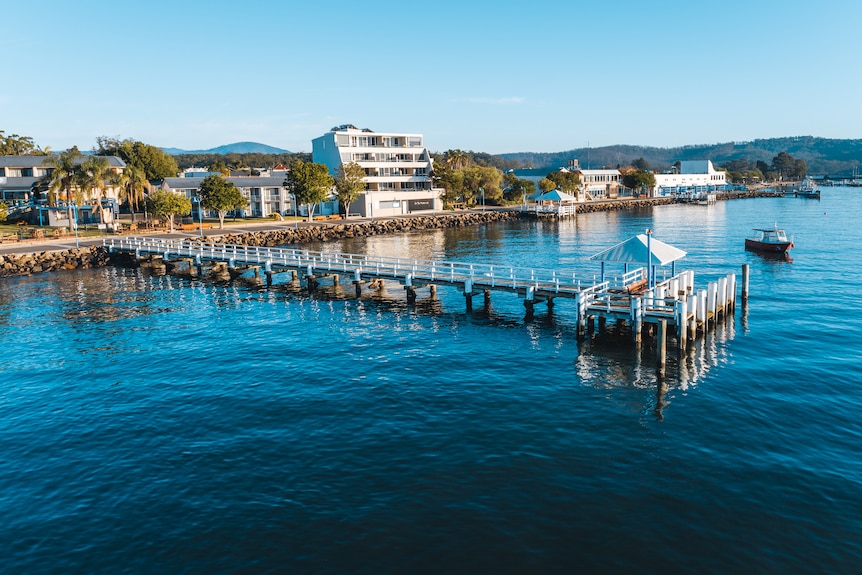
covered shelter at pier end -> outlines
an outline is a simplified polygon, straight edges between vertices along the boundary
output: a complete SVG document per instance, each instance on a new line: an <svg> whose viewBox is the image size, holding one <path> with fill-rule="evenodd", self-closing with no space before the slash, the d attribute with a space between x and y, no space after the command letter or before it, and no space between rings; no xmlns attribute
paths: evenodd
<svg viewBox="0 0 862 575"><path fill-rule="evenodd" d="M647 230L645 234L640 234L594 255L590 256L589 260L599 260L601 264L601 281L604 282L605 268L605 262L623 263L627 270L628 264L638 264L647 267L647 288L655 285L655 267L672 264L672 275L676 275L674 262L686 256L686 252L668 244L653 238L651 230Z"/></svg>

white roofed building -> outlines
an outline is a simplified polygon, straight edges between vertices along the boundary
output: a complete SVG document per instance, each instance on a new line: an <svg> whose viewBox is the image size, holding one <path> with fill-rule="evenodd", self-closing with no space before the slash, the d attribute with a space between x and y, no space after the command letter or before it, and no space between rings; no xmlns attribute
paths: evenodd
<svg viewBox="0 0 862 575"><path fill-rule="evenodd" d="M716 170L710 160L696 160L692 161L681 161L679 173L654 174L656 180L655 195L664 196L720 191L726 189L727 182L726 177L726 172Z"/></svg>

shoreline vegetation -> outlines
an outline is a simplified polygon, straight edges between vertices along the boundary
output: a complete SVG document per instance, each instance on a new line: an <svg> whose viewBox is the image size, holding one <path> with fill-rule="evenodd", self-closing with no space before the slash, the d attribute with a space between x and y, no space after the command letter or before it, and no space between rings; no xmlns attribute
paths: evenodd
<svg viewBox="0 0 862 575"><path fill-rule="evenodd" d="M221 243L267 247L283 245L300 245L312 242L325 242L348 238L448 228L476 226L490 223L535 218L530 214L509 208L480 211L449 212L356 222L340 220L300 227L281 227L277 229L239 233L228 233L201 238L197 236L188 237L189 241L211 241L215 239ZM23 276L55 271L82 269L111 265L114 261L101 245L56 251L39 251L35 249L31 252L0 254L0 277ZM675 198L641 198L597 201L578 205L578 213L639 209L679 203ZM784 194L762 190L754 191L717 194L719 200L760 197L772 197Z"/></svg>

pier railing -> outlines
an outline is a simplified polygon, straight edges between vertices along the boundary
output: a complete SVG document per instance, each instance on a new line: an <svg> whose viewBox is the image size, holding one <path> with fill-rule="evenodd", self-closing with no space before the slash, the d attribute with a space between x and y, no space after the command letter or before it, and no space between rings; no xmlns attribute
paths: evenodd
<svg viewBox="0 0 862 575"><path fill-rule="evenodd" d="M107 238L102 242L109 250L135 252L138 256L147 254L225 262L233 266L260 265L268 271L280 268L304 270L309 268L315 273L327 272L358 275L364 278L388 278L404 280L409 276L412 283L418 282L462 284L469 281L473 289L505 289L519 292L531 287L537 293L552 293L556 296L573 297L582 290L581 283L574 272L477 263L427 260L357 254L325 252L301 249L253 246L154 238L129 237L125 238Z"/></svg>

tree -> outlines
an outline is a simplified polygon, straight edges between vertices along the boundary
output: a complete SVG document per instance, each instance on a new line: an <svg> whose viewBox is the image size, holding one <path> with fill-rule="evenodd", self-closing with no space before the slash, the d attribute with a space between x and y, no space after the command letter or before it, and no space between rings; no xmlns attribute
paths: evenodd
<svg viewBox="0 0 862 575"><path fill-rule="evenodd" d="M495 204L499 204L502 197L502 191L501 187L502 179L502 172L498 169L493 167L472 166L462 169L463 174L463 188L465 200L469 203L475 205L481 196L483 202L490 202Z"/></svg>
<svg viewBox="0 0 862 575"><path fill-rule="evenodd" d="M566 170L566 171L559 170L548 174L547 178L556 183L556 188L565 193L571 194L576 193L580 184L580 179L577 173Z"/></svg>
<svg viewBox="0 0 862 575"><path fill-rule="evenodd" d="M144 200L144 193L149 187L149 182L146 178L143 170L134 164L130 164L121 172L115 175L112 181L113 184L119 187L119 199L127 201L132 215L132 222L135 223L135 213L139 205Z"/></svg>
<svg viewBox="0 0 862 575"><path fill-rule="evenodd" d="M643 170L636 170L638 171L626 173L623 177L623 185L630 189L635 190L640 194L640 191L646 189L654 188L656 184L656 180L654 174L651 172Z"/></svg>
<svg viewBox="0 0 862 575"><path fill-rule="evenodd" d="M8 206L4 202L0 201L0 222L5 222L8 214Z"/></svg>
<svg viewBox="0 0 862 575"><path fill-rule="evenodd" d="M315 205L326 200L335 181L330 174L326 165L318 163L298 161L288 173L284 184L293 194L295 202L300 205L306 205L308 209L308 221L313 221L313 213Z"/></svg>
<svg viewBox="0 0 862 575"><path fill-rule="evenodd" d="M151 181L176 176L179 170L175 159L160 148L130 139L120 140L116 137L99 136L97 140L97 147L93 151L99 155L112 155L120 157L128 165L135 165L143 171L147 179Z"/></svg>
<svg viewBox="0 0 862 575"><path fill-rule="evenodd" d="M20 136L17 134L13 134L6 136L4 131L0 129L0 155L12 155L16 156L31 155L44 155L38 147L34 143L32 137Z"/></svg>
<svg viewBox="0 0 862 575"><path fill-rule="evenodd" d="M105 223L102 205L105 190L108 184L108 180L111 176L110 168L110 164L107 158L100 156L90 156L81 164L77 172L77 181L78 185L88 200L92 199L95 196L96 201L94 207L100 214L100 222Z"/></svg>
<svg viewBox="0 0 862 575"><path fill-rule="evenodd" d="M53 199L61 189L64 193L64 198L67 206L69 223L73 223L73 209L72 190L77 178L78 168L81 155L76 146L57 155L48 156L43 164L52 170L46 178L49 192L49 203L53 204Z"/></svg>
<svg viewBox="0 0 862 575"><path fill-rule="evenodd" d="M631 165L636 168L640 171L650 171L651 167L648 161L642 157L640 157L632 161Z"/></svg>
<svg viewBox="0 0 862 575"><path fill-rule="evenodd" d="M448 150L445 154L445 161L448 167L454 170L458 170L463 169L469 166L471 162L470 157L467 153L459 149L454 150Z"/></svg>
<svg viewBox="0 0 862 575"><path fill-rule="evenodd" d="M557 183L547 177L540 179L538 185L541 192L544 193L556 189Z"/></svg>
<svg viewBox="0 0 862 575"><path fill-rule="evenodd" d="M503 199L508 203L516 203L521 201L529 195L535 194L536 188L536 184L531 180L518 178L514 173L510 172L503 175Z"/></svg>
<svg viewBox="0 0 862 575"><path fill-rule="evenodd" d="M244 197L239 189L231 182L229 182L219 175L210 175L202 181L199 191L201 204L203 208L214 210L217 212L219 220L219 228L223 229L224 218L228 211L242 209L248 205L248 200Z"/></svg>
<svg viewBox="0 0 862 575"><path fill-rule="evenodd" d="M457 202L463 201L463 171L451 169L444 161L434 162L431 178L435 186L444 190L440 197L446 206L450 206Z"/></svg>
<svg viewBox="0 0 862 575"><path fill-rule="evenodd" d="M335 181L335 186L337 199L344 207L345 218L349 213L349 205L356 200L365 189L365 185L364 178L366 174L363 168L358 164L354 162L340 165Z"/></svg>
<svg viewBox="0 0 862 575"><path fill-rule="evenodd" d="M223 159L218 159L210 164L208 167L208 171L212 172L216 172L226 177L230 175L230 169L227 165Z"/></svg>
<svg viewBox="0 0 862 575"><path fill-rule="evenodd" d="M148 195L146 202L149 211L158 217L164 217L168 218L170 231L174 232L174 216L177 214L188 214L191 210L191 202L189 198L180 194L165 190L158 190Z"/></svg>

